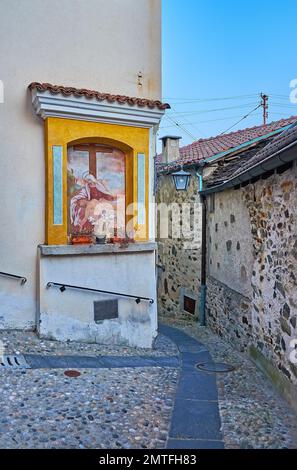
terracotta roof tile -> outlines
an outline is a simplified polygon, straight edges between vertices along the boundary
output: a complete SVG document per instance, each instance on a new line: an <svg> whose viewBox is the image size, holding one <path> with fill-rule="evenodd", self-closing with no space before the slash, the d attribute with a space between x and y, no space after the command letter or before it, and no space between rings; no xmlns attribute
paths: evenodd
<svg viewBox="0 0 297 470"><path fill-rule="evenodd" d="M272 156L274 153L284 149L287 146L297 141L297 117L296 119L296 124L284 132L278 135L267 144L264 148L260 150L250 159L248 161L242 162L243 164L236 170L232 176L234 177L249 170L252 167L256 165L266 159Z"/></svg>
<svg viewBox="0 0 297 470"><path fill-rule="evenodd" d="M258 154L260 150L264 149L269 143L273 141L273 137L269 137L271 138L264 139L256 143L251 145L244 150L234 155L230 155L218 160L213 171L208 175L204 176L204 183L207 188L211 187L216 186L223 183L229 179L254 158Z"/></svg>
<svg viewBox="0 0 297 470"><path fill-rule="evenodd" d="M229 150L252 140L266 135L274 131L276 131L288 125L293 124L297 119L296 115L286 119L282 119L278 121L272 122L266 125L256 126L233 132L230 133L196 141L189 145L180 148L180 159L165 166L169 171L178 167L182 164L184 165L197 163L199 161ZM158 169L160 172L162 168L161 163L161 157L159 154L158 159Z"/></svg>
<svg viewBox="0 0 297 470"><path fill-rule="evenodd" d="M28 88L31 90L35 89L39 91L48 91L53 95L57 94L61 94L64 96L72 96L78 97L83 96L89 99L95 99L99 101L107 100L110 103L117 102L120 104L128 104L132 106L136 105L140 107L147 107L152 109L156 107L161 110L165 110L170 108L170 105L157 100L153 100L134 97L130 97L122 95L116 95L108 93L102 93L98 91L82 88L80 89L72 87L68 87L57 85L53 85L49 83L32 82Z"/></svg>
<svg viewBox="0 0 297 470"><path fill-rule="evenodd" d="M281 151L291 144L297 144L297 120L290 128L274 136L262 140L249 146L243 151L230 155L218 160L216 167L212 173L205 178L205 182L206 188L211 188L223 184L236 177L247 172L254 166L271 157L276 152Z"/></svg>

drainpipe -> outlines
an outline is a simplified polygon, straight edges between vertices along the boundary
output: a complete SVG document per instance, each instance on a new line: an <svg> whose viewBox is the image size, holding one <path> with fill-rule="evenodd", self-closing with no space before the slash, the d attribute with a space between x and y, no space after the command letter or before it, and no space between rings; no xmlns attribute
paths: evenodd
<svg viewBox="0 0 297 470"><path fill-rule="evenodd" d="M202 229L201 252L201 270L200 293L199 316L199 322L201 326L205 326L206 322L205 320L206 300L206 216L207 212L206 207L206 198L204 195L200 195L202 207ZM199 184L199 192L203 191L203 169L200 169L200 171L197 171L196 174L198 178Z"/></svg>
<svg viewBox="0 0 297 470"><path fill-rule="evenodd" d="M203 176L202 171L204 170L199 170L202 172L200 172L197 170L196 174L198 178L199 184L199 191L200 193L203 189Z"/></svg>

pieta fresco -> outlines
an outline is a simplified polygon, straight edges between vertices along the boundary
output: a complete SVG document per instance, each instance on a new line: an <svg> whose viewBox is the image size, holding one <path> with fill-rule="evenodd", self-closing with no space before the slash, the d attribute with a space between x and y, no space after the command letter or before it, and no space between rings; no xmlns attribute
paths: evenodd
<svg viewBox="0 0 297 470"><path fill-rule="evenodd" d="M114 237L125 237L125 154L117 149L96 144L74 145L68 148L68 232L69 238L81 236L91 236L97 239L108 239Z"/></svg>

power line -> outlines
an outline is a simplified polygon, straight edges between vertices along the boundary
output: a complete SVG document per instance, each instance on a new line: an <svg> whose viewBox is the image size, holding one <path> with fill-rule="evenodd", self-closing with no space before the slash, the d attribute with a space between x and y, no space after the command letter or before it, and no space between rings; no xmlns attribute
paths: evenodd
<svg viewBox="0 0 297 470"><path fill-rule="evenodd" d="M204 135L202 131L199 129L198 129L197 125L196 127L194 123L194 126L193 123L191 123L186 117L182 118L187 121L184 123L179 123L183 125L187 124L190 125L195 128L196 128L196 129L200 134ZM172 107L171 109L172 109L175 114L177 114L176 110L174 110L176 109Z"/></svg>
<svg viewBox="0 0 297 470"><path fill-rule="evenodd" d="M207 120L198 121L192 122L188 121L187 123L181 123L182 125L185 124L193 125L196 124L203 124L212 122L227 121L225 120L235 119L240 117L241 119L242 115L231 115L233 116L228 116L223 118L219 118ZM281 116L289 118L287 113L273 112L269 112L270 116ZM160 126L159 130L160 129L167 129L175 127L175 125L171 125L169 126ZM259 117L263 115L261 114L263 113L254 115ZM296 110L297 112L297 107Z"/></svg>
<svg viewBox="0 0 297 470"><path fill-rule="evenodd" d="M163 129L176 126L192 139L197 141L197 137L192 134L185 126L189 125L194 127L196 124L231 119L238 116L220 118L201 121L192 122L185 117L187 116L215 112L226 111L232 109L242 109L251 106L252 102L238 105L211 109L204 109L196 111L185 111L179 112L174 108L172 106L172 113L166 114L165 118L174 124L174 126L162 126ZM234 124L219 135L224 134L233 128L261 107L263 107L263 118L264 126L267 122L268 116L268 96L262 93L260 93L261 102L254 108ZM215 101L244 98L255 96L260 94L249 95L240 95L231 97L204 99L195 99L183 102L176 103L174 106L178 104L193 103L212 101ZM295 105L276 102L271 103L272 107L297 109ZM288 99L289 96L273 94L274 98L279 100ZM271 114L285 116L285 114L272 112ZM177 118L182 118L185 122L179 122ZM200 129L196 128L203 136L203 134Z"/></svg>
<svg viewBox="0 0 297 470"><path fill-rule="evenodd" d="M191 103L198 102L208 102L219 101L230 100L246 98L251 98L259 95L257 94L259 93L253 93L255 94L251 94L232 96L228 97L216 98L207 98L203 99L197 98L172 98L166 97L162 99L165 100L176 101L175 105Z"/></svg>
<svg viewBox="0 0 297 470"><path fill-rule="evenodd" d="M238 124L245 119L251 114L255 111L260 107L263 105L261 104L260 104L252 110L233 125L221 133L220 135L223 135L224 134L233 128Z"/></svg>
<svg viewBox="0 0 297 470"><path fill-rule="evenodd" d="M273 112L269 114L273 115L284 116L288 118L288 114L282 113Z"/></svg>
<svg viewBox="0 0 297 470"><path fill-rule="evenodd" d="M199 121L193 122L188 121L187 123L180 123L183 124L188 124L190 125L207 123L211 122L226 121L224 120L235 119L243 116L241 115L231 115L233 116L229 116L221 118L212 119ZM170 126L160 126L160 129L163 129L175 127L174 125ZM279 114L277 113L270 113L273 114ZM260 116L261 116L261 114L257 115ZM286 114L281 114L284 115Z"/></svg>
<svg viewBox="0 0 297 470"><path fill-rule="evenodd" d="M175 111L174 114L178 114L179 116L188 115L201 114L211 112L223 111L231 109L239 109L243 108L248 107L254 103L255 102L252 102L248 103L232 106L221 108L206 109L189 111ZM292 108L296 108L296 104L287 103L275 102L270 100L271 104L271 106L285 107Z"/></svg>
<svg viewBox="0 0 297 470"><path fill-rule="evenodd" d="M277 103L273 103L273 106L282 107L293 108L297 108L297 106L293 104L287 104Z"/></svg>
<svg viewBox="0 0 297 470"><path fill-rule="evenodd" d="M252 105L254 103L248 103L240 105L239 105L221 108L207 109L192 111L179 111L181 112L176 111L171 114L177 115L180 117L189 116L199 114L203 114L207 113L214 112L226 111L232 109L241 109L246 108ZM272 106L285 108L292 109L297 109L297 106L293 104L287 104L277 103L271 102L270 105Z"/></svg>
<svg viewBox="0 0 297 470"><path fill-rule="evenodd" d="M276 97L284 99L289 99L289 95L275 94L271 93L273 94L270 94L270 96Z"/></svg>
<svg viewBox="0 0 297 470"><path fill-rule="evenodd" d="M180 124L173 119L167 115L165 115L165 118L168 119L176 125L174 126L176 126L180 129L190 137L194 140L197 140L197 138L190 132L185 128L184 128L182 124Z"/></svg>
<svg viewBox="0 0 297 470"><path fill-rule="evenodd" d="M163 100L169 100L175 104L175 105L179 105L183 104L201 102L210 102L217 101L232 100L246 98L251 98L257 96L259 96L259 93L255 93L251 94L240 95L225 97L217 98L219 97L209 98L176 98L164 97ZM285 99L289 100L289 95L279 94L270 93L269 96L281 99Z"/></svg>
<svg viewBox="0 0 297 470"><path fill-rule="evenodd" d="M223 111L233 109L240 109L248 107L255 103L253 101L252 103L248 103L240 105L232 106L221 108L207 109L196 111L192 111L176 112L174 113L180 116L193 115L198 114L202 114L212 112Z"/></svg>
<svg viewBox="0 0 297 470"><path fill-rule="evenodd" d="M213 122L225 121L226 120L240 118L243 116L241 115L231 115L233 116L228 116L226 117L213 119L198 121L192 122L188 121L187 123L181 123L182 125L185 124L193 125L196 124L203 124ZM272 116L281 116L289 118L287 113L273 112L268 113ZM171 125L169 126L160 126L159 130L160 129L167 129L175 127L175 125ZM253 116L258 116L258 117L262 116L262 112L261 114L256 114ZM296 110L297 112L297 108L296 106Z"/></svg>
<svg viewBox="0 0 297 470"><path fill-rule="evenodd" d="M194 140L197 140L197 137L195 136L183 126L185 125L184 123L180 123L176 120L173 119L170 115L166 114L165 117L167 119L171 121L176 126L180 129L186 134ZM248 106L247 103L246 105L240 106L231 107L227 108L220 109L218 110L232 109L236 108L240 108ZM173 114L177 114L180 116L184 116L184 114L182 113L177 113L175 110ZM212 112L212 110L208 110L204 112ZM198 112L198 114L203 113L203 110L202 112ZM190 114L197 114L195 113L189 113ZM191 125L192 124L188 121L189 124ZM185 114L189 114L187 113L185 113ZM185 116L184 119L186 119ZM200 129L199 132L201 132ZM256 109L255 107L256 110L259 106Z"/></svg>

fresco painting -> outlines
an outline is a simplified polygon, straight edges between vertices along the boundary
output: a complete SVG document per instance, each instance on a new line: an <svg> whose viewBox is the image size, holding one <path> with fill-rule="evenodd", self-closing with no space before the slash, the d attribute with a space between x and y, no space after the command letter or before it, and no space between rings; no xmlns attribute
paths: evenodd
<svg viewBox="0 0 297 470"><path fill-rule="evenodd" d="M68 152L68 236L91 235L101 237L111 238L115 236L125 236L125 155L120 151L116 149L102 149L98 146L94 144L81 146L69 147Z"/></svg>

